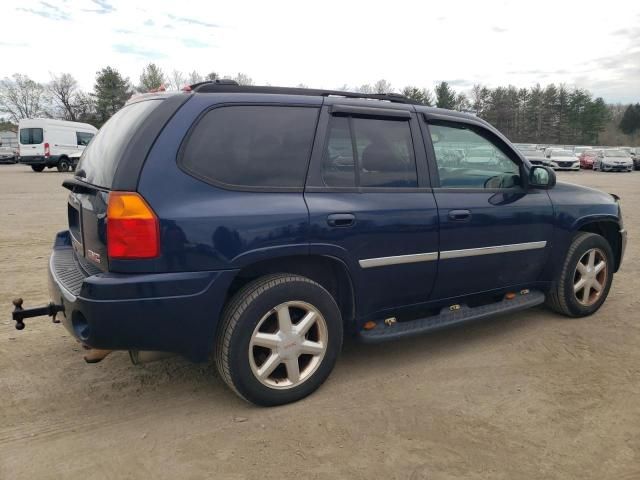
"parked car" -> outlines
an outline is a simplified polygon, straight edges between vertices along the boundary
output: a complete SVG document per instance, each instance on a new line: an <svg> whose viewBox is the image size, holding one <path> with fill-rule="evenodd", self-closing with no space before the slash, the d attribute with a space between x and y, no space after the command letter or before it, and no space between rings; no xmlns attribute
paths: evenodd
<svg viewBox="0 0 640 480"><path fill-rule="evenodd" d="M580 164L580 168L587 169L593 169L594 162L597 155L597 150L590 149L582 152L579 158Z"/></svg>
<svg viewBox="0 0 640 480"><path fill-rule="evenodd" d="M16 162L15 158L16 156L14 148L4 146L0 142L0 164L13 164Z"/></svg>
<svg viewBox="0 0 640 480"><path fill-rule="evenodd" d="M580 162L574 155L572 151L562 149L552 148L546 150L545 153L546 158L550 161L551 167L555 170L573 170L580 171Z"/></svg>
<svg viewBox="0 0 640 480"><path fill-rule="evenodd" d="M593 165L593 171L622 171L631 172L634 168L634 163L630 156L623 149L604 149L600 151L599 149Z"/></svg>
<svg viewBox="0 0 640 480"><path fill-rule="evenodd" d="M584 153L586 151L592 150L592 147L588 146L575 146L573 149L574 155L578 158L580 158L583 152Z"/></svg>
<svg viewBox="0 0 640 480"><path fill-rule="evenodd" d="M631 152L631 157L633 161L634 165L634 169L639 170L640 170L640 148L633 148Z"/></svg>
<svg viewBox="0 0 640 480"><path fill-rule="evenodd" d="M60 314L67 330L88 348L93 361L104 357L110 350L151 351L177 352L195 361L205 361L213 354L222 379L242 398L260 405L277 405L301 399L318 388L331 373L346 333L366 342L383 342L543 304L571 318L591 315L603 305L623 257L626 241L618 197L585 187L557 182L551 168L529 163L498 130L476 116L414 104L406 97L205 82L184 93L144 94L130 101L103 126L84 152L74 176L62 183L68 190L68 229L57 234L48 268L51 304L37 310L24 309L19 299L13 316L19 329L30 316ZM473 167L451 164L445 145L491 150L495 163Z"/></svg>
<svg viewBox="0 0 640 480"><path fill-rule="evenodd" d="M56 167L58 171L65 172L73 168L74 164L70 158L74 153L82 152L98 130L90 124L49 119L24 119L19 121L19 163L30 165L35 172L42 172L46 168Z"/></svg>
<svg viewBox="0 0 640 480"><path fill-rule="evenodd" d="M551 166L551 160L547 159L542 151L535 149L528 149L522 148L518 151L533 165L538 165Z"/></svg>

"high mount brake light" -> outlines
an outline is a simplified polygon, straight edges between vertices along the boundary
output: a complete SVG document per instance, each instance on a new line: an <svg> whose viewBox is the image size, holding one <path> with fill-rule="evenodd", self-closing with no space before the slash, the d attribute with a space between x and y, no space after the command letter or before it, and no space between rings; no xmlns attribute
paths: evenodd
<svg viewBox="0 0 640 480"><path fill-rule="evenodd" d="M159 222L154 212L140 195L134 192L111 192L109 195L107 211L107 251L110 259L137 259L154 258L160 255L160 243Z"/></svg>

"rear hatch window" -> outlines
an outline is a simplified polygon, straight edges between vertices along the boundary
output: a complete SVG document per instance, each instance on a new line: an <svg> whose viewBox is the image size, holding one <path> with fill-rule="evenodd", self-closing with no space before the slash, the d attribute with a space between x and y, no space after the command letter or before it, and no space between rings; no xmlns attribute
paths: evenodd
<svg viewBox="0 0 640 480"><path fill-rule="evenodd" d="M79 173L83 172L82 180L93 185L108 189L112 187L113 181L118 165L127 146L136 131L155 108L162 103L163 99L153 99L134 103L124 107L109 119L102 127L84 151L76 171Z"/></svg>

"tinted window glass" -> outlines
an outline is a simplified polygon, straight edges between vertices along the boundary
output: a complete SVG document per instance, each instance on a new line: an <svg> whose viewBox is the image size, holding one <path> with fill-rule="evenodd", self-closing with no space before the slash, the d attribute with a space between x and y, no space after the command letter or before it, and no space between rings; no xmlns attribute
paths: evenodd
<svg viewBox="0 0 640 480"><path fill-rule="evenodd" d="M492 142L465 126L430 125L429 128L435 153L440 181L440 186L444 188L510 188L520 185L519 169L517 164L508 157Z"/></svg>
<svg viewBox="0 0 640 480"><path fill-rule="evenodd" d="M184 148L181 163L186 170L206 181L228 185L251 187L303 187L314 134L318 112L318 108L265 106L230 106L211 110L198 123L190 135Z"/></svg>
<svg viewBox="0 0 640 480"><path fill-rule="evenodd" d="M417 175L410 128L408 121L398 121L363 118L333 117L330 124L323 164L323 181L326 186L339 187L347 187L357 185L363 187L417 187ZM357 163L358 183L356 180L354 160L354 142Z"/></svg>
<svg viewBox="0 0 640 480"><path fill-rule="evenodd" d="M85 174L85 181L98 186L110 188L118 165L125 149L135 132L149 115L163 100L158 99L138 102L124 107L115 114L104 124L84 151L76 171L84 170Z"/></svg>
<svg viewBox="0 0 640 480"><path fill-rule="evenodd" d="M87 146L92 138L94 137L94 134L90 133L82 132L76 132L77 141L77 145L80 146Z"/></svg>
<svg viewBox="0 0 640 480"><path fill-rule="evenodd" d="M417 176L410 129L408 121L399 121L361 118L352 118L359 169L359 182L361 187L417 187Z"/></svg>
<svg viewBox="0 0 640 480"><path fill-rule="evenodd" d="M43 141L43 128L24 128L20 130L20 143L26 145L37 144L41 144Z"/></svg>
<svg viewBox="0 0 640 480"><path fill-rule="evenodd" d="M355 187L355 165L353 153L353 146L349 121L349 117L333 117L330 124L327 143L324 155L322 176L324 185L332 187Z"/></svg>

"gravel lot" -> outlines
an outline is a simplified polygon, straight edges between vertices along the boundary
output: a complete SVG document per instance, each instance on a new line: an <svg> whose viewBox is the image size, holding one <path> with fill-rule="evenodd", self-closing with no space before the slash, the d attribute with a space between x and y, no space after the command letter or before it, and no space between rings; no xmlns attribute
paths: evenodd
<svg viewBox="0 0 640 480"><path fill-rule="evenodd" d="M219 479L269 478L438 479L640 479L640 242L640 172L625 174L582 172L558 174L560 179L599 188L621 195L630 241L622 271L615 278L609 299L594 317L576 320L567 319L540 308L401 342L374 346L347 344L329 381L309 399L287 406L264 410L248 405L231 393L217 376L213 365L193 365L179 357L135 367L124 352L116 352L98 365L85 365L79 346L62 327L43 319L32 319L23 332L16 331L10 318L10 300L19 293L28 307L48 301L46 279L47 259L55 232L66 228L66 191L59 185L67 175L51 170L38 174L23 166L0 166L0 479L122 479L126 478Z"/></svg>

